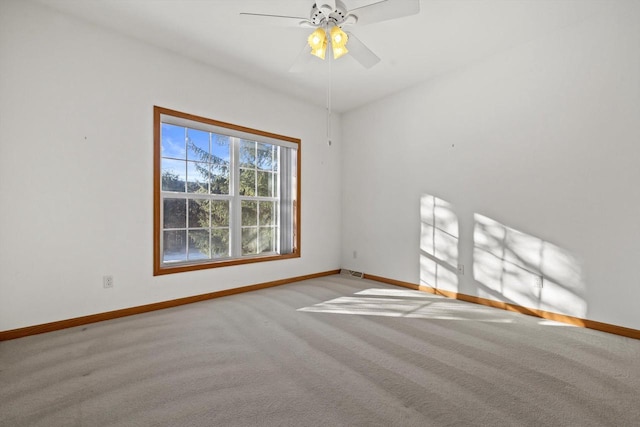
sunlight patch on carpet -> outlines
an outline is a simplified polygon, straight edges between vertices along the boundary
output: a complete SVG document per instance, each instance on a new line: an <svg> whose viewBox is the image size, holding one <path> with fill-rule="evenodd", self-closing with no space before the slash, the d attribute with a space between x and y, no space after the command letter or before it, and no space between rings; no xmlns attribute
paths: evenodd
<svg viewBox="0 0 640 427"><path fill-rule="evenodd" d="M567 327L575 327L577 328L579 326L567 323L544 319L537 322L540 325L546 326Z"/></svg>
<svg viewBox="0 0 640 427"><path fill-rule="evenodd" d="M370 288L356 293L352 296L340 297L296 310L298 311L320 313L362 315L375 316L417 318L465 321L466 320L502 323L510 323L514 321L501 313L497 316L495 310L487 307L471 305L447 298L418 291L401 289L397 290L393 289Z"/></svg>

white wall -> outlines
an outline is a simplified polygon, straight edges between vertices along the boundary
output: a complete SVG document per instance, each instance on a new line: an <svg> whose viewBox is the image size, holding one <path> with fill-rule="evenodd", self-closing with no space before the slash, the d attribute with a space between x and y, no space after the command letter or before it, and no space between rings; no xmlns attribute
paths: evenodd
<svg viewBox="0 0 640 427"><path fill-rule="evenodd" d="M419 86L343 115L343 267L376 275L585 318L640 329L640 270L640 189L640 1L610 1L610 11L434 79ZM543 276L542 290L534 285L537 276ZM465 265L464 275L456 275L457 264Z"/></svg>
<svg viewBox="0 0 640 427"><path fill-rule="evenodd" d="M336 115L334 145L327 147L323 110L285 97L193 61L23 1L1 1L0 6L0 234L0 331L262 282L336 269L340 267L340 122ZM152 107L156 105L302 139L302 258L296 259L152 277ZM102 289L102 275L114 275L115 288Z"/></svg>

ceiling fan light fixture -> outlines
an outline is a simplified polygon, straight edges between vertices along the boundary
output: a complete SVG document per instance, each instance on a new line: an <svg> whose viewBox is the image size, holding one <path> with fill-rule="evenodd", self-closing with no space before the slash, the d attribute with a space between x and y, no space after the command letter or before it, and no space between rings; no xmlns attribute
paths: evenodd
<svg viewBox="0 0 640 427"><path fill-rule="evenodd" d="M348 53L346 46L348 39L348 35L338 26L333 26L330 31L330 35L333 54L334 59L337 59Z"/></svg>
<svg viewBox="0 0 640 427"><path fill-rule="evenodd" d="M326 43L326 34L324 30L318 27L315 31L310 34L308 38L308 42L309 46L313 49L317 49L321 47L322 45Z"/></svg>
<svg viewBox="0 0 640 427"><path fill-rule="evenodd" d="M337 59L348 53L348 51L346 47L340 47L332 46L333 55L334 59Z"/></svg>
<svg viewBox="0 0 640 427"><path fill-rule="evenodd" d="M327 46L327 39L326 32L321 28L317 28L314 32L309 35L308 40L308 44L311 49L311 54L319 58L324 59L325 57Z"/></svg>
<svg viewBox="0 0 640 427"><path fill-rule="evenodd" d="M327 48L327 41L325 40L323 44L319 47L311 50L311 54L323 60L325 59L326 52Z"/></svg>
<svg viewBox="0 0 640 427"><path fill-rule="evenodd" d="M331 40L333 48L341 48L345 47L348 41L348 36L341 28L337 26L333 26L330 31Z"/></svg>

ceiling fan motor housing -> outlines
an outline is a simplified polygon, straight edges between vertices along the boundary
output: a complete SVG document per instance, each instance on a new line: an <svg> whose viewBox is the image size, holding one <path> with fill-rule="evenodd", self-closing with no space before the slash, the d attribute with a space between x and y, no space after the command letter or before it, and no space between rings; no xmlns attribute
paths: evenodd
<svg viewBox="0 0 640 427"><path fill-rule="evenodd" d="M337 26L341 26L347 18L348 14L347 10L343 3L339 1L335 1L335 9L327 4L321 4L319 7L317 3L313 5L311 12L310 19L311 23L315 26L323 26L329 24L333 24Z"/></svg>

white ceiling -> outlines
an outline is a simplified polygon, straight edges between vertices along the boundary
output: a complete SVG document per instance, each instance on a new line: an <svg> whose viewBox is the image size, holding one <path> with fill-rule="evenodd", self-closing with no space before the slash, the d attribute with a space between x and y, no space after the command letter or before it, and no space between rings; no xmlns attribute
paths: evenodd
<svg viewBox="0 0 640 427"><path fill-rule="evenodd" d="M383 60L371 69L365 69L348 55L331 63L314 58L306 63L304 73L288 72L305 44L310 29L249 23L240 17L240 11L281 15L308 16L313 0L37 0L42 3L64 12L198 60L273 89L322 106L326 105L326 91L330 67L332 78L332 108L337 111L347 111L452 70L463 67L499 52L542 37L569 25L574 25L602 12L611 4L604 0L420 0L421 11L418 15L362 26L353 26L350 30ZM380 0L343 0L349 10Z"/></svg>

